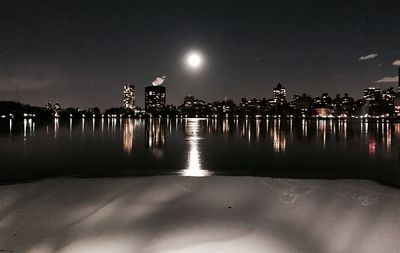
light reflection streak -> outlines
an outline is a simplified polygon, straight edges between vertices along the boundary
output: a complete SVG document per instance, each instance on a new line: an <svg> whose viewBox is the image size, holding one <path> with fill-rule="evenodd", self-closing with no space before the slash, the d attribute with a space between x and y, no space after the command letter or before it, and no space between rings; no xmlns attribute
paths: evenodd
<svg viewBox="0 0 400 253"><path fill-rule="evenodd" d="M82 135L84 135L85 129L85 118L82 118L82 127L81 132L82 130Z"/></svg>
<svg viewBox="0 0 400 253"><path fill-rule="evenodd" d="M116 118L112 118L111 121L111 130L114 135L116 131L117 119Z"/></svg>
<svg viewBox="0 0 400 253"><path fill-rule="evenodd" d="M146 121L145 122L145 133L146 147L150 149L155 157L159 158L163 156L164 154L164 148L166 140L165 125L161 118L151 118Z"/></svg>
<svg viewBox="0 0 400 253"><path fill-rule="evenodd" d="M12 133L12 119L9 119L9 134L11 137Z"/></svg>
<svg viewBox="0 0 400 253"><path fill-rule="evenodd" d="M134 131L135 125L132 120L133 119L128 119L126 123L125 121L123 135L123 147L125 152L129 154L132 152L134 145Z"/></svg>
<svg viewBox="0 0 400 253"><path fill-rule="evenodd" d="M322 133L322 137L323 145L324 149L326 147L327 137L327 124L326 120L321 120L321 123L320 120L317 120L318 124L317 125L317 136L319 135L318 133Z"/></svg>
<svg viewBox="0 0 400 253"><path fill-rule="evenodd" d="M305 119L302 119L302 135L305 137L307 137L307 133L308 129L307 122Z"/></svg>
<svg viewBox="0 0 400 253"><path fill-rule="evenodd" d="M251 140L251 128L249 122L249 121L246 117L246 128L247 130L248 142L252 141Z"/></svg>
<svg viewBox="0 0 400 253"><path fill-rule="evenodd" d="M29 136L32 136L33 132L33 123L32 119L29 119L28 122L29 129L30 133L29 131Z"/></svg>
<svg viewBox="0 0 400 253"><path fill-rule="evenodd" d="M23 124L23 136L24 142L26 142L26 138L27 128L27 119L24 119Z"/></svg>
<svg viewBox="0 0 400 253"><path fill-rule="evenodd" d="M228 119L224 119L222 123L223 125L223 132L224 134L228 133L230 129L229 124L229 123Z"/></svg>
<svg viewBox="0 0 400 253"><path fill-rule="evenodd" d="M374 138L372 136L369 140L368 149L369 147L369 153L371 156L375 155L376 149L376 142Z"/></svg>
<svg viewBox="0 0 400 253"><path fill-rule="evenodd" d="M72 129L73 121L72 117L70 117L69 122L69 139L70 143L72 139Z"/></svg>
<svg viewBox="0 0 400 253"><path fill-rule="evenodd" d="M400 123L398 123L394 125L394 133L395 137L397 140L397 149L399 160L400 163Z"/></svg>
<svg viewBox="0 0 400 253"><path fill-rule="evenodd" d="M286 149L286 135L284 131L281 131L281 120L279 119L274 121L273 128L271 134L271 140L272 138L274 152L284 152Z"/></svg>
<svg viewBox="0 0 400 253"><path fill-rule="evenodd" d="M54 138L57 138L59 126L59 120L60 119L56 118L54 120Z"/></svg>
<svg viewBox="0 0 400 253"><path fill-rule="evenodd" d="M180 174L184 176L201 177L207 176L211 174L208 170L202 169L201 158L201 154L199 146L199 142L201 139L199 135L200 127L200 121L197 119L187 119L187 123L185 127L185 132L187 136L186 140L189 145L188 157L186 169L182 170Z"/></svg>
<svg viewBox="0 0 400 253"><path fill-rule="evenodd" d="M389 124L387 123L385 124L386 130L386 134L385 139L386 143L384 144L386 144L386 148L389 150L391 149L392 141L392 132L390 128L389 129Z"/></svg>
<svg viewBox="0 0 400 253"><path fill-rule="evenodd" d="M364 131L366 132L364 132L367 136L368 132L368 125L369 127L368 123L368 119L366 119L364 123Z"/></svg>

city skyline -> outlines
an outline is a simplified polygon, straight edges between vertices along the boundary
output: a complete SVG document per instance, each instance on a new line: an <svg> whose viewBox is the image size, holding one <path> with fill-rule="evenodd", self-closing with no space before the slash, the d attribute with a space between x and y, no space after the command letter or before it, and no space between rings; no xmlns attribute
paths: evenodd
<svg viewBox="0 0 400 253"><path fill-rule="evenodd" d="M0 252L50 253L111 252L115 253L142 252L151 253L238 252L400 252L400 76L400 0L310 0L220 1L200 0L188 1L166 0L129 1L83 0L54 1L44 0L0 0Z"/></svg>
<svg viewBox="0 0 400 253"><path fill-rule="evenodd" d="M170 91L167 104L179 104L185 95L190 94L213 101L228 97L237 101L242 97L253 97L257 94L269 95L271 90L279 81L288 88L288 97L305 92L313 96L327 92L331 94L348 93L355 97L361 97L363 88L378 86L383 89L395 85L396 77L395 70L400 63L399 39L400 5L397 1L373 2L349 2L321 3L313 1L300 4L286 1L246 4L226 2L210 3L206 2L178 4L168 1L137 3L78 2L74 3L36 4L25 2L3 1L0 8L1 50L0 73L0 100L16 100L38 105L50 100L57 101L64 105L86 108L101 104L105 101L104 108L120 105L120 84L130 80L135 81L137 94L143 94L145 86L160 73L168 75L167 87ZM189 71L184 64L185 54L194 50L201 52L204 57L204 66L198 71ZM144 97L138 97L136 104L144 107Z"/></svg>
<svg viewBox="0 0 400 253"><path fill-rule="evenodd" d="M288 98L286 88L279 82L272 90L272 97L253 97L247 98L243 96L237 104L233 99L225 98L223 100L210 102L191 95L186 95L183 99L183 103L176 105L166 103L167 90L164 84L166 76L158 77L149 85L145 87L145 107L136 106L136 88L134 84L129 82L123 85L122 96L122 106L109 108L102 112L98 106L89 108L69 107L64 107L59 103L46 103L45 107L37 107L9 101L0 101L0 118L40 117L46 118L53 117L57 118L90 117L166 117L219 117L277 117L314 117L331 118L336 117L341 118L354 117L358 118L371 117L397 120L400 116L400 80L398 80L397 89L393 87L386 89L382 89L378 87L370 87L363 89L363 98L355 99L347 93L341 94L332 97L327 93L323 93L319 96L313 97L305 93ZM398 76L400 76L400 68L398 68Z"/></svg>

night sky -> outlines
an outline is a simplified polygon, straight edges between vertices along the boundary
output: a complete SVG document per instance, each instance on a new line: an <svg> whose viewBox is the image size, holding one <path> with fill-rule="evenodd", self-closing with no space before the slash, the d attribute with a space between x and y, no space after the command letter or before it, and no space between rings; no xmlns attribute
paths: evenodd
<svg viewBox="0 0 400 253"><path fill-rule="evenodd" d="M181 104L185 95L190 94L208 101L221 100L225 97L232 98L237 102L243 97L272 97L272 88L280 81L288 90L288 95L308 93L314 96L327 91L331 96L346 92L357 98L362 97L362 89L371 86L389 87L394 86L400 57L400 1L282 1L190 1L29 1L1 0L0 5L0 100L14 100L42 106L48 101L61 103L63 107L74 106L83 108L97 106L102 109L122 105L122 84L131 80L136 86L137 104L142 106L144 102L144 86L149 85L158 76L166 75L167 104ZM189 71L183 63L184 53L194 49L201 51L205 58L205 64L200 71ZM375 82L386 77L387 82Z"/></svg>

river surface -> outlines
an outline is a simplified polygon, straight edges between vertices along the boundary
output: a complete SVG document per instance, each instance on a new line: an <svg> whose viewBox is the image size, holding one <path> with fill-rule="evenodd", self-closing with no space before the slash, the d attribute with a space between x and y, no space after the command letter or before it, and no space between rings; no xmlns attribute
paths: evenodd
<svg viewBox="0 0 400 253"><path fill-rule="evenodd" d="M73 176L82 177L130 176L176 175L189 176L229 175L238 176L257 176L295 178L354 178L367 179L400 188L400 170L399 165L400 149L400 124L392 123L385 120L307 119L165 119L121 119L117 118L85 119L56 119L48 121L42 121L34 119L18 120L0 119L0 181L4 183L40 179L38 178Z"/></svg>

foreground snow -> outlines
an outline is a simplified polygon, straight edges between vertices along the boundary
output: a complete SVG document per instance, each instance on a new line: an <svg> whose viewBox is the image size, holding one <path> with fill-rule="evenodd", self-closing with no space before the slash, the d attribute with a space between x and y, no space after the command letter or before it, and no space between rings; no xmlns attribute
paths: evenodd
<svg viewBox="0 0 400 253"><path fill-rule="evenodd" d="M351 180L299 180L243 177L215 177L195 178L172 176L159 177L111 179L55 179L32 183L0 186L0 252L60 252L64 253L107 252L252 252L400 252L400 191L367 181Z"/></svg>

